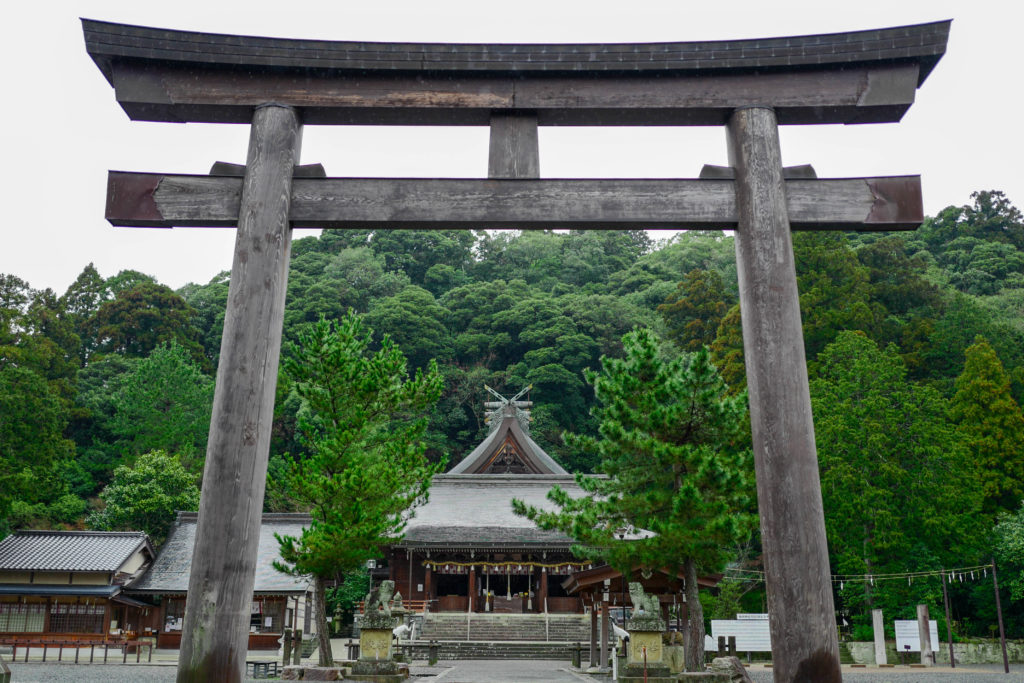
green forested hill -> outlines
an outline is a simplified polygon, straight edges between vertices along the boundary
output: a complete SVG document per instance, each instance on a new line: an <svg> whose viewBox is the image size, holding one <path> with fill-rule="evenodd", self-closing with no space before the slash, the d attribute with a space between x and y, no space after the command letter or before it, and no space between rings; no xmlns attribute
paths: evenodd
<svg viewBox="0 0 1024 683"><path fill-rule="evenodd" d="M1024 494L1024 436L1019 407L1024 399L1024 218L999 192L979 192L964 206L950 206L913 233L795 233L794 242L834 571L848 573L963 564L988 557L996 515L1016 511ZM337 318L352 307L378 335L389 333L415 368L437 358L446 386L430 427L430 455L457 463L485 434L481 413L485 384L510 393L532 383L533 436L569 469L589 471L595 460L564 445L562 431L592 432L592 394L581 371L621 352L621 336L636 325L654 328L666 355L684 354L707 344L734 392L745 385L732 237L720 232L690 232L659 243L642 231L508 232L333 231L294 241L284 331L286 341L320 317ZM104 280L90 264L66 292L38 291L12 273L0 276L0 527L83 525L120 467L155 449L169 452L194 474L200 473L230 274L174 291L131 269ZM304 453L293 432L300 403L282 377L278 390L270 470ZM859 590L840 599L847 607L883 598ZM283 504L270 492L267 506Z"/></svg>

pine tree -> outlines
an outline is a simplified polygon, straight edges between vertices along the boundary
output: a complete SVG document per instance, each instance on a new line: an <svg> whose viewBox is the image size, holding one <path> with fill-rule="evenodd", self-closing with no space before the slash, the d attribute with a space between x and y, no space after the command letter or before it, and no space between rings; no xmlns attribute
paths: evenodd
<svg viewBox="0 0 1024 683"><path fill-rule="evenodd" d="M983 337L978 336L965 353L966 359L964 370L955 382L956 393L953 399L950 413L965 441L968 453L975 458L980 470L984 494L984 512L994 515L1001 511L1014 512L1024 497L1024 415L1011 393L1009 378L993 348Z"/></svg>
<svg viewBox="0 0 1024 683"><path fill-rule="evenodd" d="M427 415L440 396L442 380L434 361L409 380L403 353L385 336L378 351L371 352L371 332L364 329L358 317L351 312L336 325L322 319L301 333L297 344L289 345L283 366L304 406L299 415L299 430L310 455L292 462L281 486L284 493L301 508L309 510L313 522L299 537L278 536L283 563L274 563L277 569L297 575L314 575L316 591L316 627L320 643L320 664L325 667L332 661L325 609L325 580L359 568L384 545L399 539L412 507L425 501L432 476L445 464L430 465L424 456Z"/></svg>
<svg viewBox="0 0 1024 683"><path fill-rule="evenodd" d="M704 623L697 583L698 572L719 572L730 559L729 548L748 535L755 521L750 511L752 498L752 460L748 451L732 447L744 422L746 395L730 396L705 347L691 357L666 360L659 357L657 340L648 329L635 329L623 338L625 359L602 358L602 373L586 372L587 379L594 387L599 404L592 412L599 422L600 438L566 435L571 442L598 455L604 479L577 475L576 481L587 495L574 499L562 489L555 486L548 496L560 510L546 511L515 501L515 511L535 521L542 529L558 529L575 539L574 553L607 563L626 574L635 567L679 567L684 571L688 619L685 639L687 670L704 670ZM634 530L635 540L620 540L623 530Z"/></svg>

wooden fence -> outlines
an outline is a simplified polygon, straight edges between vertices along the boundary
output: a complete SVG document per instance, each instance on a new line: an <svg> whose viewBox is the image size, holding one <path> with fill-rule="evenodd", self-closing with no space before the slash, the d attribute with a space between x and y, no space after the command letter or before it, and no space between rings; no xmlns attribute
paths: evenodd
<svg viewBox="0 0 1024 683"><path fill-rule="evenodd" d="M19 647L24 650L24 659L27 663L31 649L42 649L42 662L47 661L51 649L57 649L57 662L63 662L65 648L74 650L74 663L85 663L81 650L88 649L88 663L95 663L98 649L102 652L102 663L108 663L110 649L120 650L122 663L128 663L128 656L132 651L136 655L134 663L141 663L141 653L143 648L147 649L147 663L152 661L153 642L145 640L92 641L42 638L36 639L9 638L0 640L0 644L12 646L12 661L17 661ZM6 683L1 676L0 683Z"/></svg>

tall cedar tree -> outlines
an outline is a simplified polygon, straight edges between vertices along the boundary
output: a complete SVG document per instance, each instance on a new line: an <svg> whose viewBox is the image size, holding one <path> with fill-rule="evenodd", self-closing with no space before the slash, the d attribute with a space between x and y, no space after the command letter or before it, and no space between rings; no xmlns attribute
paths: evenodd
<svg viewBox="0 0 1024 683"><path fill-rule="evenodd" d="M352 312L336 324L322 319L301 333L297 344L289 344L284 367L304 405L299 417L299 430L309 455L291 463L282 487L298 506L309 510L313 521L300 537L278 536L283 563L275 563L276 569L297 575L314 575L316 592L315 614L322 666L332 661L325 609L325 580L354 570L379 553L381 546L399 539L413 507L425 501L432 477L444 464L430 465L424 456L427 415L439 398L443 381L433 361L409 380L403 353L385 336L378 351L371 351L371 333Z"/></svg>
<svg viewBox="0 0 1024 683"><path fill-rule="evenodd" d="M906 380L907 370L894 345L882 349L862 332L844 331L819 356L819 371L810 384L826 526L832 566L837 573L870 575L939 569L944 566L981 562L984 533L978 514L982 498L976 466L969 460L953 425L947 419L948 403L935 388ZM872 608L898 614L910 604L934 603L936 584L927 582L855 582L840 583L839 600L854 626L869 627Z"/></svg>
<svg viewBox="0 0 1024 683"><path fill-rule="evenodd" d="M669 338L686 351L697 351L702 346L709 346L714 342L719 325L734 301L734 297L727 294L721 275L717 271L696 269L688 273L675 289L657 309L664 319Z"/></svg>
<svg viewBox="0 0 1024 683"><path fill-rule="evenodd" d="M984 490L983 512L993 515L1003 511L1010 512L1016 510L1024 494L1024 414L1010 392L1009 378L992 346L980 335L965 352L966 360L963 371L955 383L956 393L952 400L950 414L965 442L969 454L977 460Z"/></svg>
<svg viewBox="0 0 1024 683"><path fill-rule="evenodd" d="M698 572L719 572L730 559L729 548L748 535L755 521L751 509L752 461L749 451L731 447L744 423L746 395L730 396L705 347L688 358L666 360L659 357L657 339L649 329L635 329L623 337L624 359L602 358L602 373L586 372L587 381L594 386L598 404L592 411L599 422L600 438L567 434L569 442L599 455L602 479L577 474L576 481L587 495L575 499L557 486L547 494L559 511L546 511L514 501L515 512L531 519L542 529L556 529L573 537L575 554L607 563L625 573L638 566L652 568L679 566L684 571L688 619L685 636L687 671L704 670L704 621L697 584ZM645 530L629 534L633 540L618 540L624 530Z"/></svg>

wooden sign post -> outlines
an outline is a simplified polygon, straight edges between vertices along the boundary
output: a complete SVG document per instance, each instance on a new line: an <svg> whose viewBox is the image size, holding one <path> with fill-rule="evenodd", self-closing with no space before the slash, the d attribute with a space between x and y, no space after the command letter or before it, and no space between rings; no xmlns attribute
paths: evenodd
<svg viewBox="0 0 1024 683"><path fill-rule="evenodd" d="M623 45L431 45L305 41L172 31L83 20L87 50L111 85L123 110L135 120L253 124L245 177L110 172L106 216L114 226L239 226L177 680L238 681L242 679L281 332L291 228L573 228L578 229L735 228L736 246L775 681L841 681L825 532L790 230L913 230L923 219L919 177L820 179L783 171L777 125L897 122L914 101L915 92L945 52L950 22L837 34L733 41ZM488 179L322 178L296 172L301 122L319 125L490 125L491 137ZM725 125L732 167L694 180L540 179L537 127L543 125Z"/></svg>

